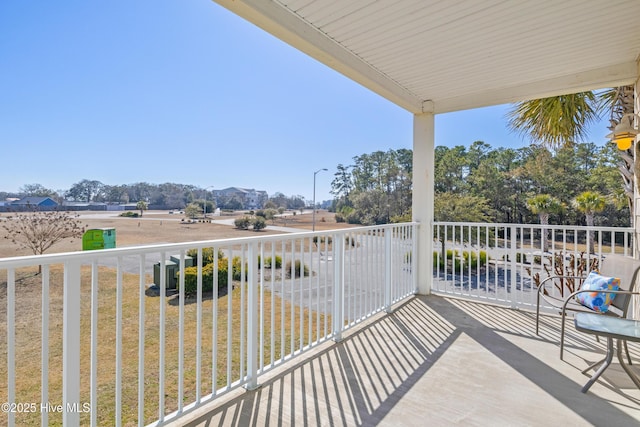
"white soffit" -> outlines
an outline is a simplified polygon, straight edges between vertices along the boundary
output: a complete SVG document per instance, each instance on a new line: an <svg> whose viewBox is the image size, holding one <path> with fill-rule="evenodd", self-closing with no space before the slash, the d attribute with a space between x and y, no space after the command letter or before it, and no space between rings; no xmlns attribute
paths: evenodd
<svg viewBox="0 0 640 427"><path fill-rule="evenodd" d="M640 0L315 0L213 0L277 37L411 112L420 114L428 104L435 114L588 90L631 84L638 78L638 60L640 53Z"/></svg>

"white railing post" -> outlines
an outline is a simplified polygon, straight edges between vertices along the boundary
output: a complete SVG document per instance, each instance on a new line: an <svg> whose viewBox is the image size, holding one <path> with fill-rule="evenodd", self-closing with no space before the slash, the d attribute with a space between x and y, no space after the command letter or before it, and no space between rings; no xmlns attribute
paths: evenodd
<svg viewBox="0 0 640 427"><path fill-rule="evenodd" d="M63 426L80 426L79 411L74 409L80 407L80 328L81 280L80 263L76 261L67 261L64 266L63 325Z"/></svg>
<svg viewBox="0 0 640 427"><path fill-rule="evenodd" d="M510 260L509 264L510 272L510 302L513 309L517 307L516 287L517 273L517 230L516 225L511 225L509 232L510 236L510 245L509 256ZM505 276L506 279L506 273Z"/></svg>
<svg viewBox="0 0 640 427"><path fill-rule="evenodd" d="M418 237L419 227L423 226L425 225L415 224L411 227L412 242L411 257L411 268L412 280L414 292L417 296L419 290L418 286L419 286L417 269L418 251ZM433 289L433 268L431 268L431 272L429 278L431 284L430 288ZM429 226L431 230L435 230L433 226ZM431 265L433 265L432 258L430 258Z"/></svg>
<svg viewBox="0 0 640 427"><path fill-rule="evenodd" d="M345 235L341 234L336 234L333 236L334 252L334 278L333 301L333 337L334 341L338 342L342 340L342 331L344 328L344 243ZM352 238L349 234L347 238L351 239Z"/></svg>
<svg viewBox="0 0 640 427"><path fill-rule="evenodd" d="M392 296L392 283L391 285L392 277L392 235L394 231L394 227L389 227L385 229L384 241L385 249L384 247L385 255L385 276L384 299L384 309L387 314L392 312L391 306Z"/></svg>
<svg viewBox="0 0 640 427"><path fill-rule="evenodd" d="M259 316L258 309L258 302L257 259L258 251L256 242L253 242L248 245L248 278L247 283L248 287L247 316L247 372L248 380L245 387L248 391L258 388L257 376L258 366L258 320Z"/></svg>

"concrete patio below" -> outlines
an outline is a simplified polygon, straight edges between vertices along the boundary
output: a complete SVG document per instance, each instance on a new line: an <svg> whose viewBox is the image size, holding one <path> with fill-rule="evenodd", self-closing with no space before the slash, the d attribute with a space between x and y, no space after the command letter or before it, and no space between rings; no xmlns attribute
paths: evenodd
<svg viewBox="0 0 640 427"><path fill-rule="evenodd" d="M559 360L559 316L544 317L540 336L535 335L535 319L533 313L437 296L418 296L397 307L392 314L375 316L363 326L352 331L339 343L330 342L261 378L261 387L252 391L237 390L179 420L179 425L201 426L224 425L380 425L384 426L449 425L548 425L573 426L590 425L627 426L640 424L640 392L615 360L586 395L579 391L589 378L580 371L604 356L605 344L575 331L570 321L564 361ZM640 346L629 344L635 373L640 362Z"/></svg>

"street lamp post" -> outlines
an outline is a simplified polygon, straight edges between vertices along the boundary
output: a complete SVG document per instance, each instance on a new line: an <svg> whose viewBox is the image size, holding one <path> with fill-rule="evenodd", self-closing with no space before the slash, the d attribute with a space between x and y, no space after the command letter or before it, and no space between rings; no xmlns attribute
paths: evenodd
<svg viewBox="0 0 640 427"><path fill-rule="evenodd" d="M314 172L313 189L313 203L312 210L313 208L312 223L312 231L315 231L315 222L316 202L316 197L315 199L316 191L315 193L316 187L316 174L322 171L329 171L325 167Z"/></svg>

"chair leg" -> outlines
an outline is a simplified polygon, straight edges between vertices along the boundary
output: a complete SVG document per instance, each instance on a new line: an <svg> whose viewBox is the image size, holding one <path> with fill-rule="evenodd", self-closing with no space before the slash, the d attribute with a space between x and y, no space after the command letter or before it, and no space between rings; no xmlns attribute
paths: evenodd
<svg viewBox="0 0 640 427"><path fill-rule="evenodd" d="M632 380L636 386L640 389L640 380L630 368L624 363L622 355L622 350L621 346L624 345L627 350L626 341L618 339L617 342L617 356L621 366ZM628 352L626 357L629 357Z"/></svg>
<svg viewBox="0 0 640 427"><path fill-rule="evenodd" d="M632 361L630 355L627 344L627 340L623 341L622 340L624 347L628 362L629 362L628 365L632 365Z"/></svg>
<svg viewBox="0 0 640 427"><path fill-rule="evenodd" d="M564 337L565 333L565 324L566 314L562 316L561 317L561 328L560 347L560 360L563 360Z"/></svg>
<svg viewBox="0 0 640 427"><path fill-rule="evenodd" d="M606 357L604 362L601 366L589 381L585 385L581 390L582 393L586 393L589 389L606 369L610 364L612 360L614 351L613 344L613 338L607 336L607 352Z"/></svg>

